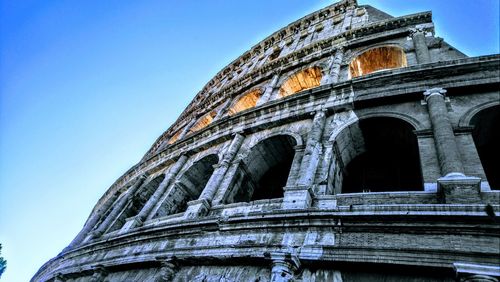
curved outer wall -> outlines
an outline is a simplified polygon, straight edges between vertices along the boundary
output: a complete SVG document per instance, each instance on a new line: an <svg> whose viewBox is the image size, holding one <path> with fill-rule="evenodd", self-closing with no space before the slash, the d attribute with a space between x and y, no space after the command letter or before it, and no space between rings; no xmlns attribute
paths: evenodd
<svg viewBox="0 0 500 282"><path fill-rule="evenodd" d="M427 12L394 18L370 6L358 6L355 0L347 0L334 4L294 22L263 40L217 74L194 99L177 120L153 145L140 162L119 178L98 202L82 230L65 250L41 267L31 281L378 281L466 281L495 281L499 275L500 234L498 216L500 195L493 171L498 171L498 159L482 157L497 151L488 140L498 140L499 84L499 55L469 58L435 36L431 13Z"/></svg>

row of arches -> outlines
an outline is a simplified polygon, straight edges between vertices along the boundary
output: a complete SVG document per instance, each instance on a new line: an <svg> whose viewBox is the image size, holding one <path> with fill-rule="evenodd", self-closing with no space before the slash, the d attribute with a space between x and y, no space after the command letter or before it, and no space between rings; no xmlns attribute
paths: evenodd
<svg viewBox="0 0 500 282"><path fill-rule="evenodd" d="M344 128L331 140L323 140L322 144L330 143L337 152L329 156L327 169L335 168L328 173L328 181L333 188L324 190L334 194L383 192L424 191L424 185L420 153L423 148L419 148L414 126L398 117L385 117L365 117ZM231 163L232 170L224 175L228 187L220 203L225 204L284 198L284 187L296 184L294 180L300 177L297 165L301 160L303 151L302 137L296 133L282 132L274 132L239 149L238 158ZM163 197L159 202L152 219L185 212L188 207L187 202L199 199L220 162L220 152L211 152L188 164L177 175ZM470 123L474 128L472 135L488 181L492 189L500 189L500 180L498 172L500 162L498 158L500 138L496 129L500 122L500 104L480 111L471 118ZM124 210L114 222L107 232L119 230L128 219L137 215L165 178L164 173L142 185Z"/></svg>
<svg viewBox="0 0 500 282"><path fill-rule="evenodd" d="M365 51L353 59L349 64L348 75L349 79L383 70L405 67L407 66L407 61L405 53L403 49L397 46L383 46L373 48ZM317 66L312 66L294 73L282 82L277 94L276 98L282 98L290 96L305 90L320 86L324 75L321 67ZM259 88L249 90L235 99L226 111L226 115L231 116L248 109L254 108L265 93ZM192 125L188 132L193 133L202 129L210 124L217 117L217 110L213 110L198 119L194 125ZM171 144L179 139L182 128L171 136L168 143Z"/></svg>

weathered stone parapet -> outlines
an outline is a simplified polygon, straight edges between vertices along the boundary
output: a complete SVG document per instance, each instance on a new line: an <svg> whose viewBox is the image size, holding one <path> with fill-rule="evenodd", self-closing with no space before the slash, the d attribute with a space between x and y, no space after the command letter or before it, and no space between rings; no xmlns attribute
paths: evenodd
<svg viewBox="0 0 500 282"><path fill-rule="evenodd" d="M442 88L433 88L424 92L425 101L426 101L431 122L436 147L442 176L446 176L449 174L460 174L464 175L464 171L462 162L455 139L453 129L448 117L448 112L446 106L444 97L446 90Z"/></svg>
<svg viewBox="0 0 500 282"><path fill-rule="evenodd" d="M272 253L269 255L272 261L271 280L273 282L287 282L294 281L295 273L300 267L300 262L297 256L293 254L280 252L278 253Z"/></svg>
<svg viewBox="0 0 500 282"><path fill-rule="evenodd" d="M456 274L457 280L461 282L498 282L500 275L500 266L496 265L487 265L467 263L458 262L453 264Z"/></svg>

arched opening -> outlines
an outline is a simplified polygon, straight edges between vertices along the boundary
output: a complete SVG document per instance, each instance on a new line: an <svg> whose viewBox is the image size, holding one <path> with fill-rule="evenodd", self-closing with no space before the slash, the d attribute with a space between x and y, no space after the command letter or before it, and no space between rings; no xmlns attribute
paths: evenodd
<svg viewBox="0 0 500 282"><path fill-rule="evenodd" d="M260 89L256 89L251 91L250 91L240 97L231 107L228 111L228 115L231 116L239 112L255 107L259 98L260 98L262 93Z"/></svg>
<svg viewBox="0 0 500 282"><path fill-rule="evenodd" d="M349 72L350 78L354 78L360 76L383 70L390 69L405 67L407 66L407 61L406 56L404 52L401 48L393 46L385 46L383 47L378 47L370 49L361 54L351 61L349 65Z"/></svg>
<svg viewBox="0 0 500 282"><path fill-rule="evenodd" d="M211 124L217 113L216 111L212 111L199 118L198 120L189 130L190 133L193 133L202 129Z"/></svg>
<svg viewBox="0 0 500 282"><path fill-rule="evenodd" d="M187 208L187 202L198 199L214 170L213 166L218 163L218 156L214 154L205 157L197 161L192 165L174 182L169 191L167 197L157 211L154 217L157 217L184 212Z"/></svg>
<svg viewBox="0 0 500 282"><path fill-rule="evenodd" d="M283 188L286 184L288 176L292 163L294 155L294 147L296 143L295 139L287 135L279 135L271 137L259 142L258 144L251 148L250 152L246 158L241 162L233 181L232 195L227 200L228 203L235 202L246 202L264 199L283 198Z"/></svg>
<svg viewBox="0 0 500 282"><path fill-rule="evenodd" d="M170 138L167 144L172 144L176 142L178 140L182 130L181 129L179 130L173 135Z"/></svg>
<svg viewBox="0 0 500 282"><path fill-rule="evenodd" d="M352 142L361 142L365 145L361 145L357 150L356 154L343 170L342 193L375 192L400 191L418 191L423 189L417 139L413 132L414 128L406 122L395 118L383 117L378 118L371 118L359 121L358 133L353 134L353 138L360 138L363 140L353 140Z"/></svg>
<svg viewBox="0 0 500 282"><path fill-rule="evenodd" d="M500 129L499 131L500 123L500 104L483 110L478 113L472 118L470 123L474 128L472 133L474 142L480 158L486 177L491 189L500 190L500 162L499 158L500 154Z"/></svg>
<svg viewBox="0 0 500 282"><path fill-rule="evenodd" d="M320 67L313 67L298 72L289 77L282 85L279 91L280 97L285 97L296 93L308 89L320 86L322 75Z"/></svg>
<svg viewBox="0 0 500 282"><path fill-rule="evenodd" d="M125 223L128 218L135 216L139 213L149 199L154 193L160 184L164 180L165 176L162 172L162 174L156 177L145 184L133 195L132 200L127 206L124 210L112 224L108 231L109 232L121 229L121 228Z"/></svg>

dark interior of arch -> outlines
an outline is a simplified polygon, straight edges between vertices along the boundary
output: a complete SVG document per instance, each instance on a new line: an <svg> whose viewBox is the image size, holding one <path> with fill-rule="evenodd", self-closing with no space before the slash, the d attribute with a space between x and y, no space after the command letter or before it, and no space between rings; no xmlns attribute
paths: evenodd
<svg viewBox="0 0 500 282"><path fill-rule="evenodd" d="M143 185L136 193L133 197L131 201L120 215L111 226L108 231L111 232L120 229L126 222L127 218L132 217L137 215L144 206L149 198L153 195L157 188L164 179L166 175L162 174L148 182Z"/></svg>
<svg viewBox="0 0 500 282"><path fill-rule="evenodd" d="M217 155L209 155L194 163L189 169L185 171L175 184L170 198L171 203L170 214L173 214L185 211L187 207L187 202L198 199L214 170L213 166L218 163L218 159Z"/></svg>
<svg viewBox="0 0 500 282"><path fill-rule="evenodd" d="M384 118L371 118L358 122L360 127L365 146L365 151L355 157L346 167L343 172L342 193L377 192L398 191L418 191L423 189L417 140L413 131L413 127L404 121L394 118L382 117Z"/></svg>
<svg viewBox="0 0 500 282"><path fill-rule="evenodd" d="M473 138L484 170L491 189L500 190L500 158L499 160L500 152L500 106L494 106L481 111L471 119L471 123L474 127L473 134Z"/></svg>
<svg viewBox="0 0 500 282"><path fill-rule="evenodd" d="M245 202L264 199L283 198L283 188L286 184L294 155L295 139L287 135L279 135L264 140L260 142L252 148L249 154L241 163L235 178L234 185L232 190L235 192L232 199L228 199L228 202Z"/></svg>

